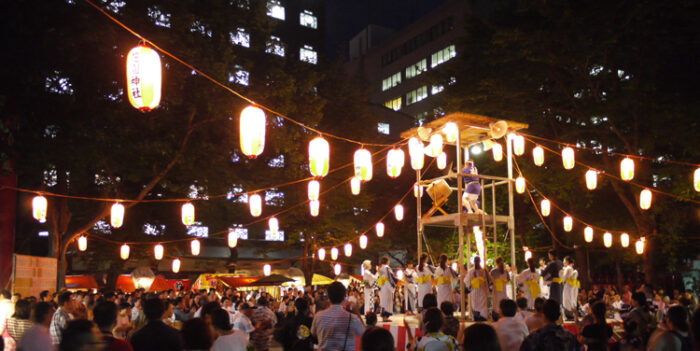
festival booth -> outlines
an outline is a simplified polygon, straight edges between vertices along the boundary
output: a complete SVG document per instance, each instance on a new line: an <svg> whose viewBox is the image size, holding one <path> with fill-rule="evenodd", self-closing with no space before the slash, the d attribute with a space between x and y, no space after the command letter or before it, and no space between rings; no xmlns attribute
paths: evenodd
<svg viewBox="0 0 700 351"><path fill-rule="evenodd" d="M480 257L485 258L488 234L492 234L495 252L498 244L498 237L505 234L510 237L511 262L515 262L514 184L513 169L513 146L514 132L528 127L527 124L501 120L479 115L458 112L449 114L416 128L403 132L401 137L409 140L409 153L412 167L416 172L416 182L414 192L417 202L417 256L422 256L424 239L426 243L427 253L431 255L424 233L424 226L450 228L457 229L459 243L458 254L458 263L461 268L465 262L464 252L469 260L472 256L471 231ZM496 160L505 159L507 167L506 177L477 174L476 165L469 160L469 149L480 152L491 150ZM423 180L421 170L424 166L425 154L436 159L438 169L445 169L444 175ZM447 155L442 145L452 145L455 153L451 159L456 165L456 172L452 170L453 165L447 166ZM496 206L497 188L504 190L508 200L507 206ZM465 318L465 307L464 281L460 279L461 317ZM425 191L432 201L432 205L426 212L422 207L422 196ZM497 213L498 208L506 208L505 213ZM505 226L508 230L499 232L499 226ZM504 152L500 139L506 147ZM512 284L514 290L518 284ZM486 207L487 200L490 206ZM424 146L424 142L430 143Z"/></svg>
<svg viewBox="0 0 700 351"><path fill-rule="evenodd" d="M130 275L120 275L117 280L116 289L129 293L135 291L137 287L146 289L146 291L153 292L165 291L175 288L174 282L172 283L165 279L163 276L159 275L154 277L151 284L146 287L145 282L136 284L134 278Z"/></svg>
<svg viewBox="0 0 700 351"><path fill-rule="evenodd" d="M93 275L70 275L65 277L65 286L67 290L72 291L85 290L98 289L99 287Z"/></svg>
<svg viewBox="0 0 700 351"><path fill-rule="evenodd" d="M295 287L300 290L302 290L306 284L305 278L303 273L300 269L293 267L289 267L283 275L294 280L282 284L282 286L287 287ZM312 277L312 286L324 285L328 285L334 282L335 280L320 274L314 273Z"/></svg>

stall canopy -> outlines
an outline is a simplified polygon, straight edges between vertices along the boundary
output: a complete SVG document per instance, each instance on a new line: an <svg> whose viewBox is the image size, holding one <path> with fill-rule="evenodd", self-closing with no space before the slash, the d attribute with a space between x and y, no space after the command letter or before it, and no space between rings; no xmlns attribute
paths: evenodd
<svg viewBox="0 0 700 351"><path fill-rule="evenodd" d="M125 292L131 292L135 291L135 286L132 277L129 275L120 275L117 280L116 288ZM165 291L173 288L172 284L170 284L162 275L157 275L154 280L148 291L152 292Z"/></svg>
<svg viewBox="0 0 700 351"><path fill-rule="evenodd" d="M272 274L272 275L262 278L253 282L248 285L251 286L275 286L280 285L287 282L293 282L294 280L285 276L277 274Z"/></svg>
<svg viewBox="0 0 700 351"><path fill-rule="evenodd" d="M79 275L77 276L66 276L65 281L65 285L67 289L72 290L81 290L98 289L98 285L95 279L92 275Z"/></svg>
<svg viewBox="0 0 700 351"><path fill-rule="evenodd" d="M260 279L260 277L243 277L223 276L216 277L226 285L231 288L247 286L256 281Z"/></svg>
<svg viewBox="0 0 700 351"><path fill-rule="evenodd" d="M312 285L328 285L336 281L328 277L318 274L314 274L312 278Z"/></svg>

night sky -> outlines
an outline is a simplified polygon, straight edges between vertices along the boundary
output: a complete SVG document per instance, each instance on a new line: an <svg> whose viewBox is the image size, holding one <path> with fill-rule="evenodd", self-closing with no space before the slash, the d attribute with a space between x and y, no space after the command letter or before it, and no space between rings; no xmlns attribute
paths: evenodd
<svg viewBox="0 0 700 351"><path fill-rule="evenodd" d="M326 52L329 58L334 59L346 54L348 41L369 24L373 24L396 29L402 28L422 17L427 13L443 4L446 0L355 0L351 1L345 0L326 0Z"/></svg>

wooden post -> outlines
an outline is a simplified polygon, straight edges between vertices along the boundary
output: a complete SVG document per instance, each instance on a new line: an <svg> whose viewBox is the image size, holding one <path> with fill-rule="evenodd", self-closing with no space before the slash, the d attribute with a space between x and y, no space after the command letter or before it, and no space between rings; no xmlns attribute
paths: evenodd
<svg viewBox="0 0 700 351"><path fill-rule="evenodd" d="M509 207L508 226L508 232L510 236L511 256L511 268L513 272L518 272L515 257L515 238L514 217L514 213L513 174L513 157L512 142L510 136L506 136L507 148L507 156L508 160L507 164L508 180L508 203ZM517 286L515 279L516 274L513 274L512 289L513 287L513 296L517 297Z"/></svg>
<svg viewBox="0 0 700 351"><path fill-rule="evenodd" d="M457 209L458 216L456 225L458 226L459 256L458 254L459 268L458 266L460 272L464 266L464 229L462 223L462 214L463 179L461 175L462 167L461 132L458 127L457 133L457 137L455 145L456 151L457 179L457 185L458 189L457 194L457 200L458 204ZM460 274L459 276L460 306L461 319L465 320L466 317L465 312L465 305L464 282Z"/></svg>

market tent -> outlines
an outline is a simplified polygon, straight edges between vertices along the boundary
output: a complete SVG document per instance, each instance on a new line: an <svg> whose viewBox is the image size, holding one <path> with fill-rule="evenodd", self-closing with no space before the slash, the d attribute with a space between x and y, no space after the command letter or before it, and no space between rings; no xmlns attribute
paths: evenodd
<svg viewBox="0 0 700 351"><path fill-rule="evenodd" d="M253 282L248 285L251 286L275 286L280 285L287 282L293 282L294 280L285 276L277 274L272 274L272 275L262 278Z"/></svg>
<svg viewBox="0 0 700 351"><path fill-rule="evenodd" d="M256 281L260 279L260 277L245 277L225 276L219 276L216 278L229 287L235 288L236 287L240 287L247 286Z"/></svg>
<svg viewBox="0 0 700 351"><path fill-rule="evenodd" d="M67 289L72 290L81 290L98 289L98 285L95 279L92 275L76 275L72 276L65 276L65 285Z"/></svg>
<svg viewBox="0 0 700 351"><path fill-rule="evenodd" d="M128 293L135 291L135 286L133 280L130 275L120 275L117 280L116 287L117 289L122 291Z"/></svg>
<svg viewBox="0 0 700 351"><path fill-rule="evenodd" d="M171 286L162 275L158 275L154 280L151 286L148 291L153 292L166 291L172 288Z"/></svg>
<svg viewBox="0 0 700 351"><path fill-rule="evenodd" d="M328 285L336 281L328 277L318 274L314 274L312 278L312 285Z"/></svg>

